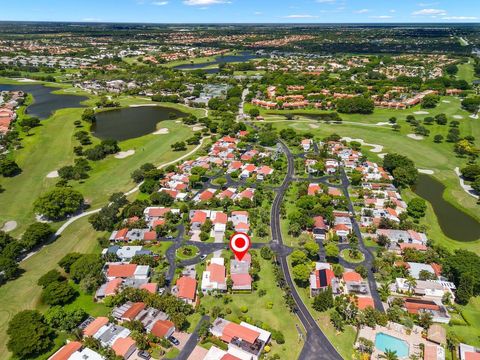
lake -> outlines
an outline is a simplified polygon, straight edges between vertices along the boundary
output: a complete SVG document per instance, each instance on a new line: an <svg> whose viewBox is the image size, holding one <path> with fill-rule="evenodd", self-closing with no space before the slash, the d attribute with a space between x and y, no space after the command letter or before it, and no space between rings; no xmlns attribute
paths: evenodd
<svg viewBox="0 0 480 360"><path fill-rule="evenodd" d="M53 91L59 90L56 88L48 87L40 84L16 85L10 85L0 84L0 91L15 91L20 90L32 95L34 99L34 103L28 106L26 113L30 115L41 119L45 119L49 117L57 110L64 108L72 108L85 107L80 103L88 99L88 98L84 96L54 94Z"/></svg>
<svg viewBox="0 0 480 360"><path fill-rule="evenodd" d="M445 235L455 240L467 242L476 240L480 238L480 223L474 218L457 208L447 201L443 199L443 194L445 187L443 184L432 177L425 174L419 174L418 181L414 189L415 193L426 200L431 203L441 228Z"/></svg>
<svg viewBox="0 0 480 360"><path fill-rule="evenodd" d="M92 125L91 130L94 135L101 139L112 139L120 141L143 136L155 132L157 123L164 120L179 118L187 116L184 112L171 108L159 106L143 106L139 107L133 107L103 111L96 114L96 123Z"/></svg>
<svg viewBox="0 0 480 360"><path fill-rule="evenodd" d="M237 55L217 56L214 61L210 62L191 64L187 64L175 66L174 68L180 70L184 70L204 69L204 71L208 73L215 73L219 72L218 67L213 68L203 69L212 65L216 65L225 63L240 62L245 62L260 56L250 52L241 52Z"/></svg>

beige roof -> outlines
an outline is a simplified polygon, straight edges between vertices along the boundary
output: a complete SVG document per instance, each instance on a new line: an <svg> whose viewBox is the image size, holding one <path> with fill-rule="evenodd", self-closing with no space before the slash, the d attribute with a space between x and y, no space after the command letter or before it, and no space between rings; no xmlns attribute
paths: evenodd
<svg viewBox="0 0 480 360"><path fill-rule="evenodd" d="M436 324L432 324L434 325L431 325L428 331L427 339L438 344L444 344L446 341L446 329L441 326L442 325Z"/></svg>

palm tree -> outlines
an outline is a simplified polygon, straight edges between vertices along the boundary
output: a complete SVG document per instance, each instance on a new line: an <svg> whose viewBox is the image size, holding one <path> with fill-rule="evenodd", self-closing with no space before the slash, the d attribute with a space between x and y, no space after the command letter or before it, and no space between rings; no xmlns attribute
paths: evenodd
<svg viewBox="0 0 480 360"><path fill-rule="evenodd" d="M382 284L381 285L378 289L378 292L380 296L382 301L386 301L390 295L390 284L387 282L386 282Z"/></svg>
<svg viewBox="0 0 480 360"><path fill-rule="evenodd" d="M380 355L379 358L389 360L397 360L399 359L397 355L396 351L391 351L393 350L386 349L385 353Z"/></svg>
<svg viewBox="0 0 480 360"><path fill-rule="evenodd" d="M406 279L406 284L408 287L408 292L412 294L414 289L415 288L417 284L416 279L411 276L408 276Z"/></svg>

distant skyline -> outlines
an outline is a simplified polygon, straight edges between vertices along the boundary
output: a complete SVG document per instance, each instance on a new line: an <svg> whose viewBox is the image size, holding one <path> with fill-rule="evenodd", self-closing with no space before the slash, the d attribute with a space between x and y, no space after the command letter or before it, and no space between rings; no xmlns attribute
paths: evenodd
<svg viewBox="0 0 480 360"><path fill-rule="evenodd" d="M398 1L360 0L94 0L35 0L5 1L1 3L0 20L5 21L60 21L83 22L128 22L151 23L441 23L464 22L480 22L480 0L458 0L418 1L408 0Z"/></svg>

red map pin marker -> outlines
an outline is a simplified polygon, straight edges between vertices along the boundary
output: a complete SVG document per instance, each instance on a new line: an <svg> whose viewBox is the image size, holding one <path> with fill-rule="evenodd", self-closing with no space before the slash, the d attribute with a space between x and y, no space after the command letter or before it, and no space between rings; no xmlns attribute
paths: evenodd
<svg viewBox="0 0 480 360"><path fill-rule="evenodd" d="M238 260L241 261L250 248L251 246L251 241L248 235L244 233L236 232L238 233L233 234L230 239L230 247L233 252Z"/></svg>

